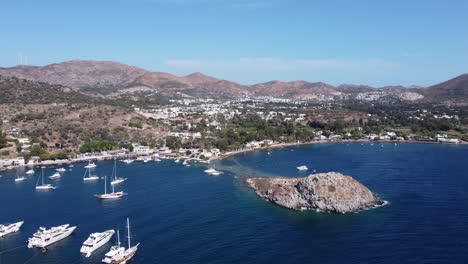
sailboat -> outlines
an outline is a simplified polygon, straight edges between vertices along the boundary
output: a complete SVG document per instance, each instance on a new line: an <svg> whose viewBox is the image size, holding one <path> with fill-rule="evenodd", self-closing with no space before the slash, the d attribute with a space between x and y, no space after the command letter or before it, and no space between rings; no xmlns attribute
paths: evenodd
<svg viewBox="0 0 468 264"><path fill-rule="evenodd" d="M42 171L41 170L41 175L36 184L36 190L44 190L55 189L56 187L51 184L44 184L44 167L41 167ZM41 180L41 184L39 186L39 180Z"/></svg>
<svg viewBox="0 0 468 264"><path fill-rule="evenodd" d="M111 193L107 193L107 185L106 176L104 176L105 190L104 194L96 195L95 196L100 199L112 199L121 198L121 197L126 194L122 191L118 192L115 192L114 187L114 185L111 185L112 189L112 191Z"/></svg>
<svg viewBox="0 0 468 264"><path fill-rule="evenodd" d="M129 222L129 218L127 218L127 229L128 243L128 247L124 252L120 254L116 254L112 259L110 263L113 264L124 264L134 256L138 249L139 243L136 245L132 247L131 245L130 226Z"/></svg>
<svg viewBox="0 0 468 264"><path fill-rule="evenodd" d="M117 244L111 247L109 251L106 253L104 259L102 259L102 262L107 263L111 263L113 258L113 257L118 255L121 256L125 251L125 247L121 247L120 237L119 232L119 230L117 230Z"/></svg>
<svg viewBox="0 0 468 264"><path fill-rule="evenodd" d="M85 166L86 170L87 169L95 168L96 166L93 162L89 161L88 165Z"/></svg>
<svg viewBox="0 0 468 264"><path fill-rule="evenodd" d="M85 173L83 179L85 181L89 181L98 180L99 178L98 176L94 175L94 176L91 174L92 168L86 168L85 166L86 170L85 168ZM87 175L88 173L88 177Z"/></svg>
<svg viewBox="0 0 468 264"><path fill-rule="evenodd" d="M26 179L27 178L23 176L19 176L18 170L16 173L15 182L17 182L22 181Z"/></svg>
<svg viewBox="0 0 468 264"><path fill-rule="evenodd" d="M111 181L111 185L118 184L123 182L127 180L127 178L121 178L117 177L116 164L116 160L114 160L114 167L112 172Z"/></svg>

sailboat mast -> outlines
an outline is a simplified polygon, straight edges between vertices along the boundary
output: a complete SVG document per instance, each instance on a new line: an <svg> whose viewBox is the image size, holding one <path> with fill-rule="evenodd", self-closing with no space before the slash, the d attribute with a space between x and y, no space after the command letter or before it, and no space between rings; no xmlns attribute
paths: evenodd
<svg viewBox="0 0 468 264"><path fill-rule="evenodd" d="M117 238L119 248L121 244L120 242L120 239L119 230L117 230Z"/></svg>
<svg viewBox="0 0 468 264"><path fill-rule="evenodd" d="M44 168L42 168L41 178L42 184L43 186L44 184Z"/></svg>
<svg viewBox="0 0 468 264"><path fill-rule="evenodd" d="M128 248L132 247L131 246L130 241L130 231L129 218L127 218L127 224L128 238Z"/></svg>
<svg viewBox="0 0 468 264"><path fill-rule="evenodd" d="M107 194L107 181L106 180L107 176L104 176L105 182L105 194Z"/></svg>

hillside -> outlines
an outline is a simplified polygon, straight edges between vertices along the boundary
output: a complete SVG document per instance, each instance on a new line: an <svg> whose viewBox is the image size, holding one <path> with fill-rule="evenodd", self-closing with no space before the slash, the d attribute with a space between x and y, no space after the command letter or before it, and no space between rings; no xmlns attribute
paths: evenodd
<svg viewBox="0 0 468 264"><path fill-rule="evenodd" d="M14 77L2 76L0 74L0 104L8 103L11 104L15 103L28 104L39 104L62 103L102 103L102 100L98 98L89 96L60 85L52 85L47 83L25 80Z"/></svg>
<svg viewBox="0 0 468 264"><path fill-rule="evenodd" d="M445 101L449 103L467 103L468 95L468 74L464 74L444 82L437 84L426 89L421 89L421 93L422 93L427 97L434 99Z"/></svg>

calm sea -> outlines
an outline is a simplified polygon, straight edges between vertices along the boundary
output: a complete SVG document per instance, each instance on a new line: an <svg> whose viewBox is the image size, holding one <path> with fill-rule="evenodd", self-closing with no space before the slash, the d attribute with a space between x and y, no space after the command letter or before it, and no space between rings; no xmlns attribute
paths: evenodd
<svg viewBox="0 0 468 264"><path fill-rule="evenodd" d="M118 164L118 174L129 178L121 187L129 195L117 201L99 201L93 195L103 192L103 180L83 183L84 164L77 164L60 179L52 182L58 186L56 190L39 192L33 189L40 171L23 182L14 183L15 171L3 172L0 181L0 223L26 221L21 231L0 239L0 251L14 250L0 254L0 264L33 263L49 264L98 263L114 241L97 251L89 258L79 255L80 246L90 233L114 228L124 230L126 216L131 218L132 243L141 243L140 248L131 263L445 263L468 263L468 146L420 144L379 144L341 143L293 147L242 154L216 163L216 168L225 170L226 174L216 177L203 174L205 167L194 165L187 168L171 161L148 163ZM301 164L319 172L335 171L352 176L389 202L388 206L351 214L339 214L291 211L263 201L244 185L242 178L252 176L274 176L299 177L308 175L295 170ZM73 235L49 247L49 251L44 255L36 249L27 249L25 241L41 226L49 227L67 223L79 226ZM97 162L96 175L111 175L113 161ZM56 168L47 168L44 175L50 176Z"/></svg>

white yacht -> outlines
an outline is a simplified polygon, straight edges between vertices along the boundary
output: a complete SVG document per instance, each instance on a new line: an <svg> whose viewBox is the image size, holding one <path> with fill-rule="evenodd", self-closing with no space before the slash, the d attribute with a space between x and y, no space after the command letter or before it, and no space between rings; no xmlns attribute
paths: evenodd
<svg viewBox="0 0 468 264"><path fill-rule="evenodd" d="M42 167L41 175L38 179L36 185L36 190L44 190L55 189L56 187L51 184L44 184L44 167ZM41 184L39 184L39 181L41 181Z"/></svg>
<svg viewBox="0 0 468 264"><path fill-rule="evenodd" d="M184 160L184 163L183 161L182 166L189 167L190 167L190 164L186 161L188 160Z"/></svg>
<svg viewBox="0 0 468 264"><path fill-rule="evenodd" d="M154 160L157 162L161 162L161 159L157 158Z"/></svg>
<svg viewBox="0 0 468 264"><path fill-rule="evenodd" d="M55 172L52 176L49 176L50 179L57 179L61 177L60 173L59 172Z"/></svg>
<svg viewBox="0 0 468 264"><path fill-rule="evenodd" d="M111 247L110 249L105 255L104 259L102 259L102 262L106 263L110 263L112 262L112 258L117 255L123 255L123 254L125 251L125 247L121 247L120 239L119 230L117 230L117 244Z"/></svg>
<svg viewBox="0 0 468 264"><path fill-rule="evenodd" d="M106 176L104 176L104 182L105 190L104 194L97 195L97 193L95 196L100 199L114 199L123 197L126 194L122 191L118 192L115 192L114 187L114 185L111 185L112 189L112 191L111 193L107 193L107 185Z"/></svg>
<svg viewBox="0 0 468 264"><path fill-rule="evenodd" d="M178 158L174 161L177 163L181 162L180 161L180 159Z"/></svg>
<svg viewBox="0 0 468 264"><path fill-rule="evenodd" d="M204 171L204 172L211 175L215 176L219 176L220 175L224 173L220 171L215 170L217 169L211 168Z"/></svg>
<svg viewBox="0 0 468 264"><path fill-rule="evenodd" d="M308 170L308 167L304 165L302 166L300 166L296 168L300 171L304 171Z"/></svg>
<svg viewBox="0 0 468 264"><path fill-rule="evenodd" d="M66 170L66 169L62 167L63 168L57 168L56 171L59 172L65 172Z"/></svg>
<svg viewBox="0 0 468 264"><path fill-rule="evenodd" d="M83 168L89 169L97 167L96 166L93 162L89 161L88 165L87 165Z"/></svg>
<svg viewBox="0 0 468 264"><path fill-rule="evenodd" d="M4 225L0 224L0 237L5 236L5 235L19 231L20 227L23 225L24 221L23 221L15 223L6 225Z"/></svg>
<svg viewBox="0 0 468 264"><path fill-rule="evenodd" d="M204 171L204 172L208 174L210 174L214 172L215 172L217 171L213 168L210 168Z"/></svg>
<svg viewBox="0 0 468 264"><path fill-rule="evenodd" d="M59 226L48 229L40 227L38 231L34 233L33 237L28 239L28 248L38 247L39 248L44 248L52 244L69 236L76 228L76 226L69 227L69 224Z"/></svg>
<svg viewBox="0 0 468 264"><path fill-rule="evenodd" d="M130 164L134 162L136 160L130 159L125 159L121 161L125 163L127 164Z"/></svg>
<svg viewBox="0 0 468 264"><path fill-rule="evenodd" d="M105 244L111 239L115 232L114 230L108 230L101 233L98 232L90 234L90 235L84 242L80 250L81 253L86 254L86 257L90 257L93 251L99 248Z"/></svg>
<svg viewBox="0 0 468 264"><path fill-rule="evenodd" d="M26 174L31 175L35 173L33 169L29 169L26 173Z"/></svg>
<svg viewBox="0 0 468 264"><path fill-rule="evenodd" d="M91 171L93 170L90 168L86 168L85 171L83 179L85 181L92 181L97 180L100 178L96 175L92 175Z"/></svg>
<svg viewBox="0 0 468 264"><path fill-rule="evenodd" d="M111 183L109 184L113 185L121 183L127 180L127 178L117 177L116 162L116 160L114 160L114 167L112 173L111 179Z"/></svg>
<svg viewBox="0 0 468 264"><path fill-rule="evenodd" d="M127 217L127 227L128 247L126 250L121 253L113 256L110 263L113 264L124 264L128 261L134 256L138 249L139 244L136 245L132 247L131 245L130 234L130 227L129 220Z"/></svg>

